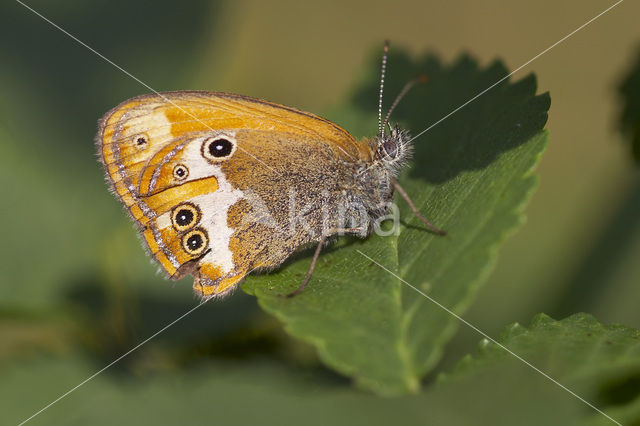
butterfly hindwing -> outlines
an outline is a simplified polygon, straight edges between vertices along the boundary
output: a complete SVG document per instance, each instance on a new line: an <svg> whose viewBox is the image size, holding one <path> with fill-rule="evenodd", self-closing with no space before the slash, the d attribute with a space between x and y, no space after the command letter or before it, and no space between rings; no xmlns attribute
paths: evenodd
<svg viewBox="0 0 640 426"><path fill-rule="evenodd" d="M289 219L281 209L289 200L284 188L288 185L301 188L326 186L328 190L334 191L331 177L341 172L345 162L369 161L370 150L364 149L348 133L332 123L307 113L263 101L222 93L190 92L174 92L135 98L125 102L106 114L101 122L97 140L98 149L113 189L137 223L151 253L170 277L176 279L188 274L194 275L196 292L206 297L226 294L254 268L278 266L297 247L313 240L301 233L294 237L280 230ZM305 202L305 191L301 190L301 202ZM311 159L324 167L315 166Z"/></svg>

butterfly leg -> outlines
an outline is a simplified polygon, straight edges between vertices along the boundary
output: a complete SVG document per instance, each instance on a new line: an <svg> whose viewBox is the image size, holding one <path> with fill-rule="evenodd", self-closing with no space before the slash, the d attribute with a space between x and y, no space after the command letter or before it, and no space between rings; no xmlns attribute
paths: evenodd
<svg viewBox="0 0 640 426"><path fill-rule="evenodd" d="M323 236L317 246L315 251L308 271L302 283L297 289L290 293L286 295L287 298L291 298L301 293L306 286L310 279L312 275L323 246L326 241L328 235L333 235L337 234L341 235L350 234L359 234L364 230L361 228L333 228L329 230L327 235Z"/></svg>
<svg viewBox="0 0 640 426"><path fill-rule="evenodd" d="M447 235L446 231L441 230L433 225L423 216L420 213L408 195L404 190L397 180L393 179L392 183L394 187L397 191L405 200L411 209L414 214L432 231L439 235Z"/></svg>
<svg viewBox="0 0 640 426"><path fill-rule="evenodd" d="M287 295L286 298L291 298L303 291L310 279L312 275L314 270L322 248L326 240L324 235L317 246L315 251L308 271L303 281L299 287L295 290Z"/></svg>

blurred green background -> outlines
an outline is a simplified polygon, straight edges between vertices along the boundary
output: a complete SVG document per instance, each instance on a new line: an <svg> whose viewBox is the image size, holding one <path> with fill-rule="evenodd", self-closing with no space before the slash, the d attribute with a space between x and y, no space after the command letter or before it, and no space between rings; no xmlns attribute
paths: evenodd
<svg viewBox="0 0 640 426"><path fill-rule="evenodd" d="M174 283L162 279L145 255L122 208L107 190L93 147L97 120L109 109L129 97L150 91L19 4L9 1L0 6L0 132L2 239L0 250L0 421L18 423L194 306L189 279ZM26 3L156 90L224 90L262 98L322 114L347 98L367 59L378 53L385 38L413 52L434 51L448 62L467 51L484 66L499 57L513 70L612 4L604 1L527 2L343 1L304 2L286 1L32 1ZM534 71L540 92L551 92L550 143L538 172L542 181L527 211L529 221L502 249L498 265L465 318L492 336L513 321L527 323L538 311L560 318L581 310L593 314L603 323L622 323L640 329L640 177L619 121L629 97L638 98L637 86L623 84L638 63L640 4L626 1L516 74L514 80ZM414 408L412 397L384 400L352 390L347 380L321 367L310 348L287 337L275 320L262 313L253 298L239 291L226 301L209 303L34 420L34 424L95 423L97 412L127 419L126 412L142 417L137 423L209 420L229 424L294 422L364 424L363 412L374 414L379 422L394 421L400 409L406 423L420 423L426 414ZM449 346L438 371L446 371L465 353L473 352L481 336L463 327Z"/></svg>

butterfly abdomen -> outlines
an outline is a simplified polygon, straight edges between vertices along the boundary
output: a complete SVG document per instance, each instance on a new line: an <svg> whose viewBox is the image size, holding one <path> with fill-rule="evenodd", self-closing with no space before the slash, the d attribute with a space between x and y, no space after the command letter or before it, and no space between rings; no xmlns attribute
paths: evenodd
<svg viewBox="0 0 640 426"><path fill-rule="evenodd" d="M397 157L390 146L386 158L379 158L377 140L357 141L339 126L311 114L260 100L222 93L176 92L135 98L123 103L108 113L101 122L97 140L98 149L110 184L137 224L149 250L167 274L176 279L188 274L195 275L194 288L203 297L222 296L230 291L254 268L275 268L298 249L333 235L347 233L365 236L370 232L372 222L383 213L392 196L393 163Z"/></svg>

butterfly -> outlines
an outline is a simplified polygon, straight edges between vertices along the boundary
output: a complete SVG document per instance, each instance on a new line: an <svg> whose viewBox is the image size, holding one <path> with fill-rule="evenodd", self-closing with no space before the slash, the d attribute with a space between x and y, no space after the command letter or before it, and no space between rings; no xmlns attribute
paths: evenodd
<svg viewBox="0 0 640 426"><path fill-rule="evenodd" d="M221 92L181 91L149 94L127 100L108 112L100 121L96 144L109 184L136 224L150 254L170 279L176 280L190 274L194 277L193 291L204 299L228 295L252 270L276 268L299 249L316 244L314 256L304 281L290 296L300 293L310 278L322 248L331 236L348 234L365 237L371 233L373 224L387 213L395 189L405 198L416 215L434 232L445 234L422 217L396 179L399 170L406 163L411 151L410 134L396 126L385 130L391 111L414 82L410 82L396 99L383 122L381 105L388 44L385 44L380 88L379 135L359 141L333 122L293 108L241 95Z"/></svg>

